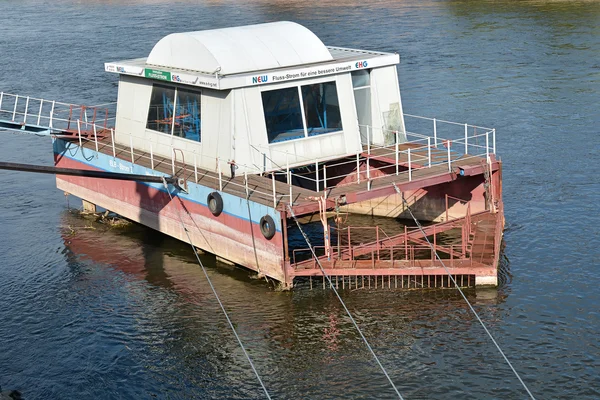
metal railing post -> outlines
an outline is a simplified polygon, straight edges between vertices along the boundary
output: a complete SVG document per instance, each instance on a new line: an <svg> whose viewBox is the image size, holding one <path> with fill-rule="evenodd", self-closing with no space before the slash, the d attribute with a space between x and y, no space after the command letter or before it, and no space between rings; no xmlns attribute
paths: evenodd
<svg viewBox="0 0 600 400"><path fill-rule="evenodd" d="M493 129L492 130L492 135L493 153L495 156L496 152L496 132L495 128Z"/></svg>
<svg viewBox="0 0 600 400"><path fill-rule="evenodd" d="M12 121L15 121L17 106L19 95L16 95L15 102L13 110Z"/></svg>
<svg viewBox="0 0 600 400"><path fill-rule="evenodd" d="M0 110L2 110L2 105L4 94L3 92L0 92Z"/></svg>
<svg viewBox="0 0 600 400"><path fill-rule="evenodd" d="M95 145L95 149L97 154L96 153L96 158L98 158L98 146L97 133L96 126L97 125L93 124L93 129Z"/></svg>
<svg viewBox="0 0 600 400"><path fill-rule="evenodd" d="M29 96L27 96L27 100L25 102L25 113L23 115L23 123L26 124L27 122L27 111L29 111Z"/></svg>
<svg viewBox="0 0 600 400"><path fill-rule="evenodd" d="M316 168L315 172L316 176L316 192L319 192L320 185L319 184L319 164L318 160L315 162Z"/></svg>
<svg viewBox="0 0 600 400"><path fill-rule="evenodd" d="M130 151L131 155L132 169L133 167L134 162L134 158L133 145L132 134L130 132Z"/></svg>
<svg viewBox="0 0 600 400"><path fill-rule="evenodd" d="M289 204L292 205L293 203L293 196L292 198L293 192L292 194L291 174L289 164L289 154L287 150L286 152L286 178L289 189Z"/></svg>
<svg viewBox="0 0 600 400"><path fill-rule="evenodd" d="M468 154L468 124L465 123L465 154Z"/></svg>
<svg viewBox="0 0 600 400"><path fill-rule="evenodd" d="M246 194L247 199L249 199L250 195L249 194L248 179L247 175L247 171L244 171L244 182Z"/></svg>
<svg viewBox="0 0 600 400"><path fill-rule="evenodd" d="M407 262L409 258L408 245L408 228L405 224L404 229L404 235L405 253L405 260L407 260Z"/></svg>
<svg viewBox="0 0 600 400"><path fill-rule="evenodd" d="M111 133L111 141L113 154L113 158L116 158L116 152L114 138L114 129L112 128L110 129Z"/></svg>
<svg viewBox="0 0 600 400"><path fill-rule="evenodd" d="M327 178L326 165L324 165L323 168L323 174L324 190L326 196L327 188Z"/></svg>
<svg viewBox="0 0 600 400"><path fill-rule="evenodd" d="M151 169L153 170L155 169L154 166L153 148L152 142L150 144L150 153Z"/></svg>
<svg viewBox="0 0 600 400"><path fill-rule="evenodd" d="M175 159L176 155L175 150L172 146L172 174L175 175ZM133 157L132 155L132 159L133 161ZM133 148L132 149L133 151Z"/></svg>
<svg viewBox="0 0 600 400"><path fill-rule="evenodd" d="M220 162L220 158L217 158L217 167L219 183L219 191L221 192L223 191L222 176L222 172ZM196 154L194 154L195 171L196 181L197 183L197 169L196 158Z"/></svg>
<svg viewBox="0 0 600 400"><path fill-rule="evenodd" d="M371 126L367 125L367 154L369 154L370 156L371 150L371 146L370 131L370 127Z"/></svg>
<svg viewBox="0 0 600 400"><path fill-rule="evenodd" d="M26 99L26 103L25 107L23 123L26 123L27 116L29 103L30 99L29 95Z"/></svg>
<svg viewBox="0 0 600 400"><path fill-rule="evenodd" d="M412 181L412 174L411 157L411 150L409 147L407 152L408 158L408 170L409 182Z"/></svg>
<svg viewBox="0 0 600 400"><path fill-rule="evenodd" d="M398 131L395 131L395 157L396 171L396 175L399 175L399 150L398 135Z"/></svg>
<svg viewBox="0 0 600 400"><path fill-rule="evenodd" d="M447 147L448 165L448 171L451 172L451 142L449 139L447 142Z"/></svg>
<svg viewBox="0 0 600 400"><path fill-rule="evenodd" d="M428 163L429 169L432 165L431 152L431 139L429 136L427 139L428 157Z"/></svg>
<svg viewBox="0 0 600 400"><path fill-rule="evenodd" d="M435 117L433 120L433 124L434 140L434 145L437 149L438 146L437 135L437 125Z"/></svg>
<svg viewBox="0 0 600 400"><path fill-rule="evenodd" d="M53 128L53 117L55 106L55 101L52 101L52 104L50 114L49 127L52 128Z"/></svg>
<svg viewBox="0 0 600 400"><path fill-rule="evenodd" d="M272 181L273 199L273 208L276 208L277 204L276 190L275 177L275 172L273 172L271 173L272 177Z"/></svg>
<svg viewBox="0 0 600 400"><path fill-rule="evenodd" d="M171 145L173 142L172 137L173 139L174 133L175 124L177 117L177 105L178 107L177 100L178 94L176 89L176 91L173 103L173 111L171 125Z"/></svg>
<svg viewBox="0 0 600 400"><path fill-rule="evenodd" d="M486 159L489 163L490 160L489 149L489 131L487 131L486 134Z"/></svg>
<svg viewBox="0 0 600 400"><path fill-rule="evenodd" d="M293 205L293 189L291 172L288 169L287 174L287 181L289 188L290 205Z"/></svg>
<svg viewBox="0 0 600 400"><path fill-rule="evenodd" d="M40 101L39 113L38 111L37 125L39 126L41 121L41 115L43 107L43 103L44 101L42 98Z"/></svg>
<svg viewBox="0 0 600 400"><path fill-rule="evenodd" d="M366 162L366 166L367 184L367 190L371 191L370 190L370 158L371 157L367 156Z"/></svg>
<svg viewBox="0 0 600 400"><path fill-rule="evenodd" d="M357 179L357 183L360 183L360 153L357 153L356 158L356 163Z"/></svg>
<svg viewBox="0 0 600 400"><path fill-rule="evenodd" d="M79 146L82 147L82 141L80 125L80 121L78 118L77 122L77 126L79 142Z"/></svg>

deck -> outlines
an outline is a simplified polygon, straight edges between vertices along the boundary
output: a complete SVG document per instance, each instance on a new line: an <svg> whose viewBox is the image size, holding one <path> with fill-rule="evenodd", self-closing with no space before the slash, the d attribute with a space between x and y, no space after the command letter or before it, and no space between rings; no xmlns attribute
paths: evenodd
<svg viewBox="0 0 600 400"><path fill-rule="evenodd" d="M311 214L319 212L319 205L315 199L325 195L330 209L336 206L336 198L344 198L345 204L350 204L396 193L396 188L401 191L412 190L456 180L461 174L465 176L483 174L485 158L452 154L450 166L442 154L447 154L444 150L430 149L432 164L428 164L427 149L414 150L411 155L415 161L410 160L410 170L407 150L413 147L409 144L399 145L398 162L401 168L396 175L374 176L370 179L364 179L368 167L371 172L376 169L368 165L375 161L387 163L386 168L394 168L395 156L391 154L390 148L372 148L352 157L359 158L359 173L355 171L347 175L356 175L357 179L318 191L291 185L273 178L272 173L239 175L232 178L172 158L162 157L121 144L112 142L109 135L101 135L96 142L91 137L82 139L81 144L86 148L93 149L110 156L114 156L125 162L131 162L170 175L174 175L186 181L193 182L233 195L244 198L248 195L250 201L284 210L289 202L291 192L293 212L298 216ZM492 155L492 171L499 167ZM331 176L327 181L335 179ZM79 140L74 136L73 141Z"/></svg>

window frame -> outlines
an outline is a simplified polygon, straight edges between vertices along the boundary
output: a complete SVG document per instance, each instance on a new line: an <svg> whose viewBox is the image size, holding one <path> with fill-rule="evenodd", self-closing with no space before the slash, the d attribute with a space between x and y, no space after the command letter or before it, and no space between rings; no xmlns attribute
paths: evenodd
<svg viewBox="0 0 600 400"><path fill-rule="evenodd" d="M276 145L284 143L299 141L337 134L344 131L342 112L338 87L338 81L337 77L326 76L318 79L300 80L301 81L296 80L273 85L266 85L260 88L262 118L265 125L265 133L267 136L268 145ZM265 114L264 105L262 101L262 93L265 92L292 88L294 87L297 89L300 103L300 109L302 116L303 130L304 136L292 139L270 142L268 141L268 137ZM330 82L335 84L336 92L336 96L338 100L338 104L340 111L340 121L342 124L342 128L333 131L310 136L308 133L307 118L304 106L302 91L303 86L318 84L330 83Z"/></svg>
<svg viewBox="0 0 600 400"><path fill-rule="evenodd" d="M167 136L175 137L195 143L202 143L202 126L203 120L202 115L203 93L202 89L194 86L189 86L174 84L170 82L152 82L150 96L150 101L148 105L148 111L146 119L145 129L155 133L158 133ZM199 104L198 111L200 118L200 125L199 140L190 139L184 136L175 135L175 123L177 115L177 103L179 88L188 93L198 94ZM155 87L159 87L166 89L174 90L173 109L173 114L170 127L170 133L167 133L149 128L148 129L150 109L152 105L152 95L153 97Z"/></svg>

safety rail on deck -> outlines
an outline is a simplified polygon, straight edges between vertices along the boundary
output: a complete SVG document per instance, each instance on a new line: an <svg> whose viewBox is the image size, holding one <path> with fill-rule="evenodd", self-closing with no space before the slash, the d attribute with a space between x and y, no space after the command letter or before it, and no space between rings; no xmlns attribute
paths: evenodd
<svg viewBox="0 0 600 400"><path fill-rule="evenodd" d="M319 160L311 160L315 167L315 178L298 172L293 172L293 167L287 162L285 167L278 166L279 170L266 171L261 167L235 164L245 168L245 185L240 185L235 182L227 180L227 185L240 186L240 190L248 195L250 191L272 202L275 209L283 200L293 204L294 194L294 186L292 182L294 178L303 179L314 182L317 192L322 192L326 198L328 189L333 188L327 183L333 180L343 179L356 173L356 181L335 184L337 187L361 182L361 174L366 174L367 179L367 189L370 189L370 182L379 178L371 175L372 171L394 168L396 175L403 175L411 182L413 171L423 168L429 168L433 165L447 163L450 171L453 158L449 150L447 161L436 162L432 159L431 150L431 138L427 137L400 144L416 146L426 140L427 144L405 150L399 150L400 143L396 143L390 146L382 146L368 145L366 151L355 154L355 159L328 164ZM199 155L193 152L193 170L189 170L189 165L184 162L178 162L175 155L178 151L183 157L183 152L175 147L171 146L171 160L172 170L174 174L177 164L186 173L194 176L194 181L198 183L198 161L207 158L215 162L216 176L204 175L203 179L215 180L215 186L222 190L224 183L223 169L231 167L231 161ZM89 122L77 120L79 141L94 141L98 149L98 131L105 128ZM373 149L389 149L389 153L378 153L377 157L389 157L400 161L401 155L406 155L406 171L399 171L399 162L394 165L386 165L376 168L370 166L371 158L375 157ZM272 192L268 193L249 188L247 174L270 175L272 182ZM110 129L110 138L114 156L116 152L115 148L128 149L133 163L136 158L132 139L143 139L142 137L129 134L129 147L114 142L114 130ZM326 170L349 163L356 163L357 171L347 174L330 176ZM138 156L149 159L152 169L154 169L154 150L151 143L149 155L138 151ZM286 184L288 192L284 194L276 192L277 182ZM468 156L480 158L484 156L489 157L490 148L486 146L486 153ZM425 166L417 164L418 160L427 161ZM418 154L419 150L427 152L427 157ZM94 135L88 135L83 132L92 132ZM361 163L365 164L367 168L361 168ZM282 181L276 178L282 176ZM381 178L388 175L382 174ZM251 146L257 150L256 146Z"/></svg>
<svg viewBox="0 0 600 400"><path fill-rule="evenodd" d="M403 174L411 182L414 170L425 168L430 168L436 165L447 164L449 173L452 171L452 163L458 159L465 160L473 158L490 160L490 154L496 154L496 144L495 129L486 128L474 125L463 124L430 118L407 115L407 116L433 122L432 136L424 134L407 131L406 138L411 140L400 142L400 132L373 128L369 126L358 125L366 128L367 138L366 149L355 154L346 156L348 160L332 164L327 162L331 159L339 159L339 156L320 159L311 158L293 155L294 159L300 160L293 163L288 162L292 157L289 153L279 151L271 147L255 146L251 147L261 155L263 164L261 168L254 165L262 174L285 169L286 173L300 166L314 165L314 171L305 174L291 173L291 177L297 176L314 183L317 192L325 191L329 188L328 181L342 180L352 174L333 175L326 170L343 165L355 164L356 168L354 172L356 179L345 184L359 183L366 180L367 190L370 190L372 181L387 175L373 176L376 171L388 170L390 165L383 165L379 167L373 167L371 160L377 158L386 158L394 161L395 175ZM453 127L460 127L461 135L448 131L449 136L441 136L437 133L439 124L446 124ZM378 130L382 133L380 137L395 137L395 142L390 144L373 143L373 138ZM282 166L267 156L266 152L285 154L286 165ZM400 147L409 147L403 151ZM336 187L345 185L337 183ZM361 164L366 166L361 170ZM266 165L269 160L271 165Z"/></svg>
<svg viewBox="0 0 600 400"><path fill-rule="evenodd" d="M78 105L7 93L0 91L0 118L23 125L30 125L40 127L45 127L54 132L73 132L77 129L76 124L78 120L94 125L99 129L107 129L114 125L116 112L116 103L109 103L92 106ZM86 134L92 134L90 129Z"/></svg>
<svg viewBox="0 0 600 400"><path fill-rule="evenodd" d="M329 188L366 182L366 188L370 191L372 182L393 173L404 176L409 182L413 180L413 171L447 163L448 171L452 172L452 163L457 159L489 157L496 152L495 129L404 114L407 117L431 123L433 136L420 133L406 132L406 141L401 143L401 132L367 127L367 142L361 151L346 156L346 161L331 162L339 156L328 159L316 159L294 155L295 163L290 163L288 154L285 166L277 165L260 146L252 146L263 158L263 166L234 164L233 167L244 167L246 174L270 175L272 180L272 193L249 190L247 177L244 186L228 180L227 185L240 186L240 190L248 194L252 192L272 201L274 208L284 201L294 204L294 179L303 179L314 184L315 191L326 197ZM80 145L85 141L94 141L96 150L100 139L110 138L114 157L118 146L122 151L129 147L132 163L136 158L132 139L145 139L131 134L129 146L115 143L114 129L109 127L114 119L110 114L116 103L110 103L89 107L11 94L0 92L0 117L16 123L48 127L52 132L61 131L77 135ZM205 175L202 179L214 179L216 187L222 190L224 183L223 169L232 168L233 161L209 157L192 152L193 171L183 160L177 160L176 153L183 157L184 152L171 145L171 172L175 173L177 165L187 173L193 174L198 183L198 161L204 161L208 158L214 162L216 176ZM447 137L439 135L442 124L460 128L463 132L459 138L454 133ZM327 171L345 165L356 166L352 172L335 175ZM149 158L151 169L155 169L154 150L151 144L149 156L139 150L137 156ZM375 143L373 137L394 137L392 144ZM314 166L314 172L303 173L294 170L301 166ZM277 182L287 185L286 194L277 193ZM373 160L383 158L391 161L380 166L373 165ZM277 153L275 149L269 147L270 152ZM458 152L462 147L465 153ZM377 177L377 171L383 171ZM271 164L267 169L268 159Z"/></svg>
<svg viewBox="0 0 600 400"><path fill-rule="evenodd" d="M105 145L101 138L109 140L113 157L122 152L128 155L132 165L141 160L146 160L150 165L151 169L156 171L156 167L165 159L169 160L170 171L172 175L192 176L195 183L199 182L198 156L194 153L192 166L186 162L183 150L170 145L170 158L163 155L157 156L154 152L152 144L150 144L149 154L133 147L133 138L140 139L141 137L129 134L129 145L115 142L115 132L113 128L107 130L108 134L101 136L96 133L102 129L89 122L76 121L76 137L81 148L84 143L93 143L97 152L101 145ZM225 161L215 157L217 171L216 176L202 174L202 179L211 182L214 187L222 191L225 184L244 194L249 197L251 192L254 197L273 202L274 209L287 196L277 193L275 187L275 177L272 177L273 192L265 192L253 187L248 178L248 173L244 173L244 185L224 177L221 166ZM91 135L84 134L92 131ZM261 173L256 169L255 173Z"/></svg>

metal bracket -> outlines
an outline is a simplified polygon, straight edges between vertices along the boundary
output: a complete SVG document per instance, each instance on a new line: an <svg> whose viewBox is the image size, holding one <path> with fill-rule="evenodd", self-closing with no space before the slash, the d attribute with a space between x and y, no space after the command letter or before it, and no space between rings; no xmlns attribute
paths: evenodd
<svg viewBox="0 0 600 400"><path fill-rule="evenodd" d="M187 181L183 178L177 178L177 182L175 185L178 189L186 193L188 193L187 186Z"/></svg>

